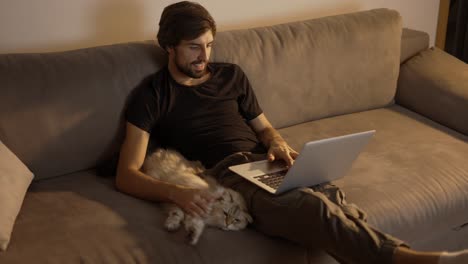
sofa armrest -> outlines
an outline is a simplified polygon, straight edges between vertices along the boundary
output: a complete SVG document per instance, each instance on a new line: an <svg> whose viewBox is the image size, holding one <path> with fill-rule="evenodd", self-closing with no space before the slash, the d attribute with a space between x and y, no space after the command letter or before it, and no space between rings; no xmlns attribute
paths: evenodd
<svg viewBox="0 0 468 264"><path fill-rule="evenodd" d="M431 48L420 53L407 61L401 65L396 98L396 103L416 112L466 135L468 135L468 64L465 63L437 48Z"/></svg>
<svg viewBox="0 0 468 264"><path fill-rule="evenodd" d="M401 47L400 59L400 63L404 63L407 60L420 52L429 48L429 34L425 32L411 29L407 28L403 28L402 32Z"/></svg>

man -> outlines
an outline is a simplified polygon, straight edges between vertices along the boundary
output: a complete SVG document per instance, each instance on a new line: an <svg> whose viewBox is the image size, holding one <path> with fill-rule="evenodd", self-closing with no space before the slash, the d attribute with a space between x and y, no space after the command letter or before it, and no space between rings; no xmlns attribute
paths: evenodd
<svg viewBox="0 0 468 264"><path fill-rule="evenodd" d="M165 7L160 20L158 36L159 45L168 52L168 65L153 76L151 84L138 92L126 111L126 136L122 146L117 172L116 187L121 191L146 200L174 202L189 214L205 215L214 197L206 190L189 188L164 182L152 178L140 171L149 144L177 149L187 158L200 161L207 167L211 167L224 158L237 152L264 153L269 160L281 159L291 166L298 155L272 126L261 110L246 76L237 65L222 63L208 63L216 32L216 25L208 11L198 4L184 1ZM270 235L280 236L308 247L322 248L339 260L348 263L465 263L468 256L468 251L449 253L432 252L427 253L410 250L403 242L368 226L360 214L348 210L341 200L334 199L330 193L341 193L336 187L314 191L292 191L282 195L273 196L235 175L224 172L221 178L222 183L242 193L247 201L256 229Z"/></svg>

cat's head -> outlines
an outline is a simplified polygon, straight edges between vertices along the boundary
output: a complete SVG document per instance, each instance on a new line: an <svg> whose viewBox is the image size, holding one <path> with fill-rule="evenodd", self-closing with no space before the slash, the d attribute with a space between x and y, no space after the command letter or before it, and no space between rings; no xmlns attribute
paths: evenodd
<svg viewBox="0 0 468 264"><path fill-rule="evenodd" d="M212 213L217 216L216 219L216 225L221 228L225 230L239 230L244 229L250 222L251 224L253 220L248 211L245 202L243 198L240 194L229 188L225 188L223 193L217 200L213 209Z"/></svg>

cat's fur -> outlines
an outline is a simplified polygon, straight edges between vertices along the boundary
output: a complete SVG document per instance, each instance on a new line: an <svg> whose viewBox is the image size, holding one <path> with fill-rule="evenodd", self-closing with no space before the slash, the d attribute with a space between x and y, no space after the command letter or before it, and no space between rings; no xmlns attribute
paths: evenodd
<svg viewBox="0 0 468 264"><path fill-rule="evenodd" d="M162 181L194 188L209 188L219 198L213 202L211 210L207 217L201 218L185 214L183 210L174 204L167 204L168 216L165 222L165 228L170 231L178 230L180 226L183 222L186 231L188 232L189 242L194 245L198 240L204 229L205 225L218 227L224 230L240 230L246 227L248 223L252 223L252 218L249 214L243 197L238 193L231 189L223 187L217 183L215 179L208 175L204 175L205 169L201 163L187 160L181 154L174 150L167 149L158 149L145 159L142 170L146 174Z"/></svg>

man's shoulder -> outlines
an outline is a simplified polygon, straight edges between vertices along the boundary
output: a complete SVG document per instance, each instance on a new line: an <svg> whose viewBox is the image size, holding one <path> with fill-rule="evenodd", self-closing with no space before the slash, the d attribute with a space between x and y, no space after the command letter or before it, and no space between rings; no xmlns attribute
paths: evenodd
<svg viewBox="0 0 468 264"><path fill-rule="evenodd" d="M160 91L162 87L166 81L167 75L165 72L165 68L163 68L147 76L131 91L130 96L130 100L141 100L145 98L153 98L159 95Z"/></svg>
<svg viewBox="0 0 468 264"><path fill-rule="evenodd" d="M151 75L153 82L156 81L160 81L165 80L170 77L169 73L168 68L167 66L164 66L156 72Z"/></svg>
<svg viewBox="0 0 468 264"><path fill-rule="evenodd" d="M152 74L147 77L148 81L148 85L146 85L147 92L151 91L152 93L156 93L158 92L169 83L169 80L170 76L167 69L167 66L160 68L157 72L156 72Z"/></svg>

